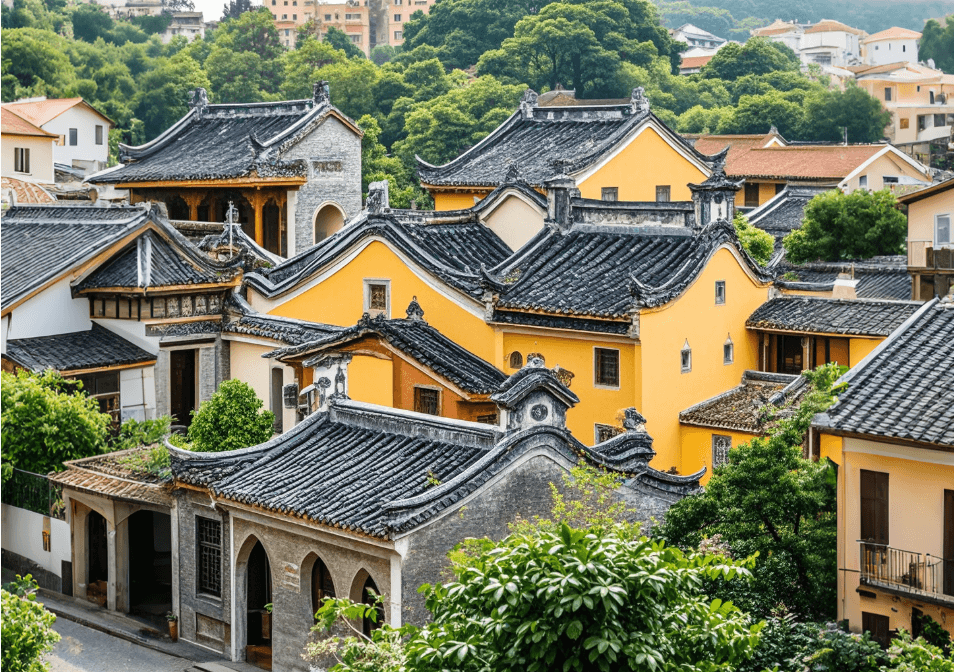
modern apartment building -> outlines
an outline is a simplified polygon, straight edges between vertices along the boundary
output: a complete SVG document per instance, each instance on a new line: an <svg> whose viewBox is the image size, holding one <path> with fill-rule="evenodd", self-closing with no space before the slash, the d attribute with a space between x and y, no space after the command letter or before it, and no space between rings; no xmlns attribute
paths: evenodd
<svg viewBox="0 0 954 672"><path fill-rule="evenodd" d="M350 0L346 2L324 3L314 0L264 0L265 6L272 12L282 45L291 48L295 48L298 31L307 23L313 20L319 38L323 38L329 28L333 27L345 32L353 44L369 56L372 45L368 0Z"/></svg>

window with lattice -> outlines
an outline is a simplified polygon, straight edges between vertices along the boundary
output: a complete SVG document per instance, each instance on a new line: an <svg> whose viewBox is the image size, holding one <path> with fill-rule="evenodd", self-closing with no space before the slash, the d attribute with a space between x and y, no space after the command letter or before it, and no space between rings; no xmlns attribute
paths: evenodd
<svg viewBox="0 0 954 672"><path fill-rule="evenodd" d="M429 388L419 387L415 387L414 396L415 411L421 413L433 415L439 415L439 398L440 394L438 390Z"/></svg>
<svg viewBox="0 0 954 672"><path fill-rule="evenodd" d="M609 440L622 433L622 429L613 425L597 424L595 426L595 437L596 443L601 443Z"/></svg>
<svg viewBox="0 0 954 672"><path fill-rule="evenodd" d="M728 461L728 455L732 445L732 436L712 434L712 464L713 468L720 466Z"/></svg>
<svg viewBox="0 0 954 672"><path fill-rule="evenodd" d="M595 385L614 387L619 387L619 351L614 349L595 348Z"/></svg>
<svg viewBox="0 0 954 672"><path fill-rule="evenodd" d="M221 597L222 578L221 573L222 544L221 522L197 516L198 593Z"/></svg>
<svg viewBox="0 0 954 672"><path fill-rule="evenodd" d="M388 318L390 313L389 309L390 289L388 282L380 281L366 281L365 285L365 311L372 315L383 314Z"/></svg>

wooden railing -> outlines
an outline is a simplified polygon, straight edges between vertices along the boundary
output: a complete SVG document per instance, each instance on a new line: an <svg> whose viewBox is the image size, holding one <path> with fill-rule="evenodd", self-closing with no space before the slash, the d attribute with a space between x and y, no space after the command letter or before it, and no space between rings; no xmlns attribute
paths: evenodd
<svg viewBox="0 0 954 672"><path fill-rule="evenodd" d="M924 268L927 264L927 248L931 246L933 242L932 240L908 240L907 244L908 250L908 259L907 264L909 267Z"/></svg>
<svg viewBox="0 0 954 672"><path fill-rule="evenodd" d="M862 584L929 597L954 604L954 561L940 558L935 556L893 548L886 545L859 540L861 558L860 575Z"/></svg>

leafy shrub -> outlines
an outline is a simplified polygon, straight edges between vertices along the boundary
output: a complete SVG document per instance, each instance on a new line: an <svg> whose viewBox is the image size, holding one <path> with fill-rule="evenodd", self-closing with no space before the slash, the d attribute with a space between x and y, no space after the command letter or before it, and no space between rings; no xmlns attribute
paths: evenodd
<svg viewBox="0 0 954 672"><path fill-rule="evenodd" d="M809 669L818 672L878 672L887 661L887 657L879 644L871 639L870 634L866 632L860 635L844 632L833 622L818 632L814 650L803 659Z"/></svg>
<svg viewBox="0 0 954 672"><path fill-rule="evenodd" d="M771 259L774 248L774 237L765 231L750 224L747 217L741 213L736 213L733 222L740 244L758 263L765 265Z"/></svg>
<svg viewBox="0 0 954 672"><path fill-rule="evenodd" d="M820 625L812 622L806 623L798 622L794 616L789 614L782 617L771 617L766 620L765 625L760 634L760 640L751 658L738 666L734 672L762 672L766 670L793 671L800 671L804 668L803 659L817 644Z"/></svg>
<svg viewBox="0 0 954 672"><path fill-rule="evenodd" d="M0 591L2 602L2 653L0 653L0 667L6 672L45 672L50 666L42 661L42 657L51 650L60 637L52 628L57 617L35 601L36 584L28 574L24 579L18 576L16 581L10 586L14 592L10 592L5 588Z"/></svg>
<svg viewBox="0 0 954 672"><path fill-rule="evenodd" d="M105 449L111 420L108 414L100 413L98 402L82 393L82 383L62 378L57 372L50 370L38 373L22 370L14 374L3 371L0 398L0 432L2 436L2 457L4 464L4 481L12 474L11 467L42 474L63 469L63 461L78 459L102 453Z"/></svg>
<svg viewBox="0 0 954 672"><path fill-rule="evenodd" d="M263 403L247 383L234 379L223 382L209 400L202 403L198 411L193 411L193 418L187 434L194 450L201 452L219 452L239 449L262 443L273 436L274 413L263 409Z"/></svg>
<svg viewBox="0 0 954 672"><path fill-rule="evenodd" d="M882 672L893 670L901 672L954 672L954 658L938 647L930 644L921 637L913 641L910 635L902 630L892 643L887 652L888 663L881 668Z"/></svg>
<svg viewBox="0 0 954 672"><path fill-rule="evenodd" d="M171 419L168 415L152 420L138 421L134 419L129 419L121 424L118 434L110 441L110 450L123 450L157 443L170 433Z"/></svg>

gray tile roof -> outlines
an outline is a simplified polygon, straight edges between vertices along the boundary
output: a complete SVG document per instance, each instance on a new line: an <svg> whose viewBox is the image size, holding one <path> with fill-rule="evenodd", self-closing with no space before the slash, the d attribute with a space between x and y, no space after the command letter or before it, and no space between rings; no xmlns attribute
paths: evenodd
<svg viewBox="0 0 954 672"><path fill-rule="evenodd" d="M777 286L784 289L811 291L830 291L837 276L842 273L854 274L854 278L858 281L856 292L859 299L907 300L911 298L911 279L906 266L906 258L902 255L870 258L856 262L821 262L797 265L783 261L774 267L778 275Z"/></svg>
<svg viewBox="0 0 954 672"><path fill-rule="evenodd" d="M157 357L97 323L93 323L91 330L40 337L9 340L5 356L18 364L35 371L51 368L63 372L105 367L154 362Z"/></svg>
<svg viewBox="0 0 954 672"><path fill-rule="evenodd" d="M553 161L558 159L566 165L561 170L571 174L591 165L615 148L637 128L652 120L676 143L682 146L687 153L702 162L709 160L677 134L671 131L650 111L634 111L630 104L620 105L587 105L531 107L528 115L520 109L475 146L447 164L435 166L418 157L418 172L422 182L429 185L456 186L470 185L496 187L507 181L507 174L511 164L515 162L521 176L531 185L538 186L560 171L554 169Z"/></svg>
<svg viewBox="0 0 954 672"><path fill-rule="evenodd" d="M752 225L769 233L775 238L775 255L783 254L782 239L793 230L801 227L803 221L805 208L810 200L815 196L826 192L828 188L804 186L786 186L781 192L757 208L747 214L749 221Z"/></svg>
<svg viewBox="0 0 954 672"><path fill-rule="evenodd" d="M166 237L147 231L124 250L100 266L77 285L78 291L110 287L138 288L143 287L184 286L206 284L227 284L232 282L240 272L238 258L231 263L216 262L194 246L171 226L161 226Z"/></svg>
<svg viewBox="0 0 954 672"><path fill-rule="evenodd" d="M954 448L954 386L952 382L952 364L954 357L954 303L935 300L929 302L903 326L897 330L861 363L842 377L848 388L838 394L838 402L815 420L817 426L851 433L913 441Z"/></svg>
<svg viewBox="0 0 954 672"><path fill-rule="evenodd" d="M793 375L746 371L740 385L724 393L695 405L681 412L679 416L680 423L690 425L752 433L762 433L771 416L766 410L767 406L797 401L807 389L804 378Z"/></svg>
<svg viewBox="0 0 954 672"><path fill-rule="evenodd" d="M184 117L153 141L138 147L121 146L120 158L125 164L91 176L88 181L94 183L116 183L187 180L217 180L248 176L254 171L260 175L306 175L306 167L303 162L280 161L278 154L286 143L312 128L334 109L328 102L317 104L312 99L269 103L208 105L203 109L194 106Z"/></svg>
<svg viewBox="0 0 954 672"><path fill-rule="evenodd" d="M117 207L48 205L44 206L18 206L10 209L3 215L0 230L0 244L3 250L0 272L1 283L0 300L5 307L54 280L78 265L102 252L105 248L144 226L148 219L156 220L157 216L149 207L141 205Z"/></svg>
<svg viewBox="0 0 954 672"><path fill-rule="evenodd" d="M366 314L356 325L294 347L286 348L269 353L264 356L281 358L314 354L334 349L368 336L379 337L398 350L464 390L474 394L489 394L498 388L507 377L503 372L459 345L419 318L397 319L386 319L380 315L372 319Z"/></svg>
<svg viewBox="0 0 954 672"><path fill-rule="evenodd" d="M811 333L838 334L862 336L887 336L918 310L922 304L914 301L891 301L856 299L851 300L798 296L784 296L772 299L761 306L747 319L746 326L751 329L778 330Z"/></svg>
<svg viewBox="0 0 954 672"><path fill-rule="evenodd" d="M281 264L246 276L246 281L259 292L270 297L284 293L349 252L362 242L373 237L384 238L412 260L452 287L477 298L483 294L481 267L497 265L512 252L495 233L478 221L463 221L459 223L423 224L412 223L390 214L363 214L349 223L339 232Z"/></svg>
<svg viewBox="0 0 954 672"><path fill-rule="evenodd" d="M592 227L578 224L568 231L544 230L512 257L491 272L502 285L498 307L509 311L536 310L568 316L623 318L636 308L662 305L678 296L698 275L717 248L725 243L735 247L756 277L768 284L772 277L743 251L731 225L723 222L711 225L698 234L687 228L653 227L648 230L619 226Z"/></svg>

